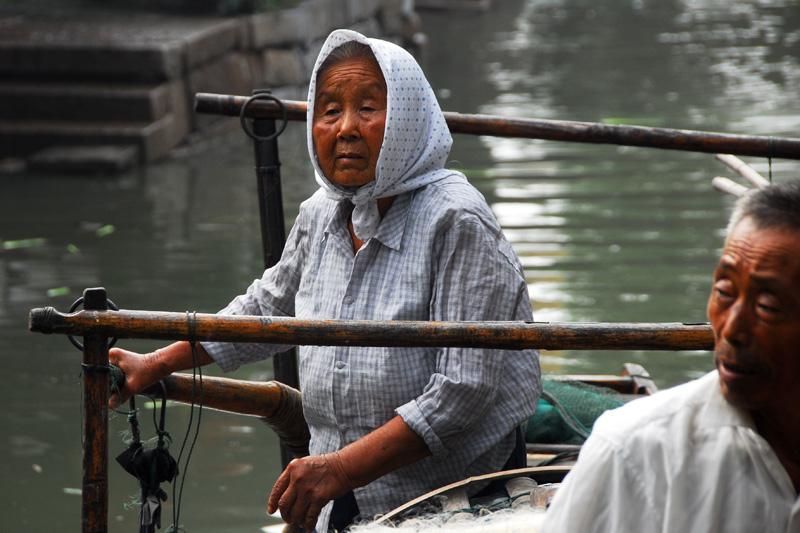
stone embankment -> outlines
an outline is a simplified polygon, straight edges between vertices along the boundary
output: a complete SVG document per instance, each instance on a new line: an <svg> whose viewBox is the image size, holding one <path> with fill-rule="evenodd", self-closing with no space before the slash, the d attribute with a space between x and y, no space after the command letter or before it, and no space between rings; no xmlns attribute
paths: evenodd
<svg viewBox="0 0 800 533"><path fill-rule="evenodd" d="M85 172L112 172L161 158L176 147L208 133L221 118L197 115L193 110L194 95L198 92L250 95L254 89L270 88L278 96L303 99L313 62L325 37L334 28L351 28L370 36L387 38L409 48L420 30L412 2L401 0L304 0L289 8L238 17L184 17L137 13L84 12L40 13L0 10L0 167Z"/></svg>

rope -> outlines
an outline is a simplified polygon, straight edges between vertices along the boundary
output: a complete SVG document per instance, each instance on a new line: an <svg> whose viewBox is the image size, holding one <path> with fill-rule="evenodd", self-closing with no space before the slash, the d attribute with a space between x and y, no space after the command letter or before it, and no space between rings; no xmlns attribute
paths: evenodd
<svg viewBox="0 0 800 533"><path fill-rule="evenodd" d="M138 412L135 403L135 395L131 397L129 403L130 409L127 416L127 419L131 427L132 439L131 443L139 443L141 442L139 425L137 413Z"/></svg>
<svg viewBox="0 0 800 533"><path fill-rule="evenodd" d="M195 445L198 438L202 412L203 396L202 373L199 354L196 345L196 312L190 314L187 310L186 314L193 365L192 374L192 391L190 407L190 415L186 433L183 440L177 461L179 465L192 427L196 393L195 386L199 384L199 407L194 436L187 453L179 488L177 487L178 483L173 484L173 500L175 504L173 508L173 523L164 533L173 533L186 530L179 523L182 495L189 462Z"/></svg>
<svg viewBox="0 0 800 533"><path fill-rule="evenodd" d="M772 168L773 146L773 136L769 136L769 150L768 154L769 168L769 180L771 184L772 182Z"/></svg>

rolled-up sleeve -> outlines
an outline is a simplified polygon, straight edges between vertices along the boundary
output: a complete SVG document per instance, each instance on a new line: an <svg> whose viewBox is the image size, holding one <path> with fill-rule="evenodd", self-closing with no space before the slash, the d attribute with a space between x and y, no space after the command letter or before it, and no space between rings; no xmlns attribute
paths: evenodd
<svg viewBox="0 0 800 533"><path fill-rule="evenodd" d="M395 410L425 441L435 458L442 458L451 451L467 444L484 450L496 443L497 435L510 433L521 421L521 414L533 413L540 392L538 354L535 350L516 351L470 348L443 348L438 351L436 369L422 395ZM507 241L495 239L481 221L468 218L442 232L437 241L430 315L432 321L531 321L532 317L524 278ZM492 419L492 433L485 432L487 419Z"/></svg>

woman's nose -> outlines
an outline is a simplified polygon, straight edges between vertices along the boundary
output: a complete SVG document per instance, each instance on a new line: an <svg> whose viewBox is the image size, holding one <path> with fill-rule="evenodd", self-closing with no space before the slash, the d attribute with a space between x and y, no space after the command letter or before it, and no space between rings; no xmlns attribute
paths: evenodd
<svg viewBox="0 0 800 533"><path fill-rule="evenodd" d="M337 137L342 140L351 140L360 137L358 114L356 112L345 110L342 114L338 134L337 132Z"/></svg>

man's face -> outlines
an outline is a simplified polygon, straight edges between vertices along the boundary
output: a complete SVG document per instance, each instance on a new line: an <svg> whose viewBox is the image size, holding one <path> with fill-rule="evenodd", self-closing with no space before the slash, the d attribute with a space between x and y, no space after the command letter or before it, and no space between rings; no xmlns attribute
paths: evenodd
<svg viewBox="0 0 800 533"><path fill-rule="evenodd" d="M744 218L734 229L729 237L714 275L714 283L708 305L708 314L715 336L715 365L718 370L723 394L730 403L745 409L764 412L800 400L800 289L800 232L782 228L758 229L750 219Z"/></svg>

